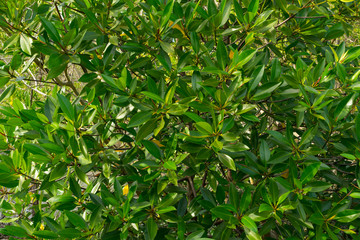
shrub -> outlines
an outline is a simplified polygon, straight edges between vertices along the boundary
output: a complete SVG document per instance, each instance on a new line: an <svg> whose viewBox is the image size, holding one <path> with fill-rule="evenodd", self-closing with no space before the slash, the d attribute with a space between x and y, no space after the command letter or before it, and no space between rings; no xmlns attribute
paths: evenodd
<svg viewBox="0 0 360 240"><path fill-rule="evenodd" d="M0 3L3 48L0 75L0 86L5 88L0 96L0 186L0 210L5 217L0 222L11 223L0 230L2 234L19 238L36 239L163 239L343 239L358 238L360 219L359 197L360 122L359 107L359 46L348 47L338 39L352 31L349 21L359 17L358 1L289 1L285 0L203 1L130 1L126 0L92 1L87 0L63 1L7 0Z"/></svg>

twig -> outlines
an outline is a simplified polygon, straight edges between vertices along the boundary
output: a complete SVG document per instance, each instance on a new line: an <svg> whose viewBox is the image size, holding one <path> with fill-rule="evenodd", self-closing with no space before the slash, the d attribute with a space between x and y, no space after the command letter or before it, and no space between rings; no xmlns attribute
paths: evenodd
<svg viewBox="0 0 360 240"><path fill-rule="evenodd" d="M40 91L35 88L32 87L25 82L23 81L25 80L22 80L23 84L29 88L30 89L44 96L46 96L48 95ZM20 75L16 70L15 73L18 73L16 74Z"/></svg>
<svg viewBox="0 0 360 240"><path fill-rule="evenodd" d="M65 33L67 33L68 32L64 23L64 19L61 15L57 5L55 1L54 0L54 4L60 20L61 20L62 24L64 28Z"/></svg>
<svg viewBox="0 0 360 240"><path fill-rule="evenodd" d="M312 1L313 0L311 0L305 4L298 12L293 14L286 19L282 22L275 26L275 29L278 28L289 21L290 20L295 17L297 13L298 13L309 5Z"/></svg>
<svg viewBox="0 0 360 240"><path fill-rule="evenodd" d="M15 173L16 173L25 177L26 178L30 179L34 182L32 183L41 183L42 181L32 177L16 169L14 169Z"/></svg>
<svg viewBox="0 0 360 240"><path fill-rule="evenodd" d="M331 136L331 135L333 131L333 127L331 127L330 131L327 138L322 147L323 150L329 141Z"/></svg>
<svg viewBox="0 0 360 240"><path fill-rule="evenodd" d="M208 173L208 169L206 167L205 172L203 177L202 186L203 187L205 187L206 183L206 181Z"/></svg>
<svg viewBox="0 0 360 240"><path fill-rule="evenodd" d="M329 164L338 171L345 174L351 175L355 175L355 173L350 172L342 170L335 166L335 164Z"/></svg>
<svg viewBox="0 0 360 240"><path fill-rule="evenodd" d="M40 83L53 84L57 85L57 83L48 81L43 81L36 79L30 79L26 78L24 79L20 79L23 81L28 81L38 83Z"/></svg>
<svg viewBox="0 0 360 240"><path fill-rule="evenodd" d="M195 190L192 178L189 176L188 175L187 179L189 183L190 187L192 191L192 193L195 199L196 195L196 190Z"/></svg>

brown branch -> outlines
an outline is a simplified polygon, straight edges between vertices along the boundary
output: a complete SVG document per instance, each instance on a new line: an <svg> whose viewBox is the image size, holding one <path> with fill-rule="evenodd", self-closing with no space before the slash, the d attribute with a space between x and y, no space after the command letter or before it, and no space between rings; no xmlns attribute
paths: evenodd
<svg viewBox="0 0 360 240"><path fill-rule="evenodd" d="M196 190L195 190L192 178L189 176L188 175L187 180L188 182L192 191L192 193L195 199L196 195Z"/></svg>
<svg viewBox="0 0 360 240"><path fill-rule="evenodd" d="M54 4L60 20L61 21L64 28L65 33L67 33L68 32L64 23L64 19L61 15L56 2L54 0Z"/></svg>
<svg viewBox="0 0 360 240"><path fill-rule="evenodd" d="M35 79L30 79L24 78L26 79L22 79L20 80L34 82L40 83L55 84L56 84L56 83L48 81L44 81Z"/></svg>
<svg viewBox="0 0 360 240"><path fill-rule="evenodd" d="M296 16L296 14L297 14L302 10L308 6L312 1L313 0L311 0L305 4L298 12L293 14L286 19L282 22L275 26L275 29L278 28L283 25Z"/></svg>
<svg viewBox="0 0 360 240"><path fill-rule="evenodd" d="M202 187L205 187L206 183L206 181L208 173L208 169L206 167L205 171L205 175L204 173L202 184Z"/></svg>

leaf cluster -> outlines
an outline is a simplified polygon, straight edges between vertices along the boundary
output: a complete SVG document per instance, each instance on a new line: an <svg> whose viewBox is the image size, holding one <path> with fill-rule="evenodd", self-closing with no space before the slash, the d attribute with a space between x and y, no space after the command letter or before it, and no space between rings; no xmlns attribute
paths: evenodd
<svg viewBox="0 0 360 240"><path fill-rule="evenodd" d="M360 223L360 170L359 60L360 46L349 46L339 40L352 32L351 22L359 17L359 1L276 0L206 1L164 0L135 1L121 0L27 1L8 0L0 2L1 54L5 60L0 62L0 211L4 217L0 222L11 223L0 230L0 234L25 239L206 239L358 239Z"/></svg>

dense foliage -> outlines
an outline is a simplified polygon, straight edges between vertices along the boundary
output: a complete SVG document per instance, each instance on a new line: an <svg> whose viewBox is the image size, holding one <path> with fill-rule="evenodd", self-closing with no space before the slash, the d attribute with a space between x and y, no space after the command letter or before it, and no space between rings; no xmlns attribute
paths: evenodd
<svg viewBox="0 0 360 240"><path fill-rule="evenodd" d="M0 230L3 235L29 239L258 239L359 239L360 215L360 125L359 102L360 85L359 46L347 46L343 40L351 36L353 21L359 19L359 1L341 0L266 0L220 1L152 0L146 1L106 0L7 0L0 2L0 23L2 44L0 68L0 86L3 90L0 96L0 211L4 217L0 222L8 224Z"/></svg>

